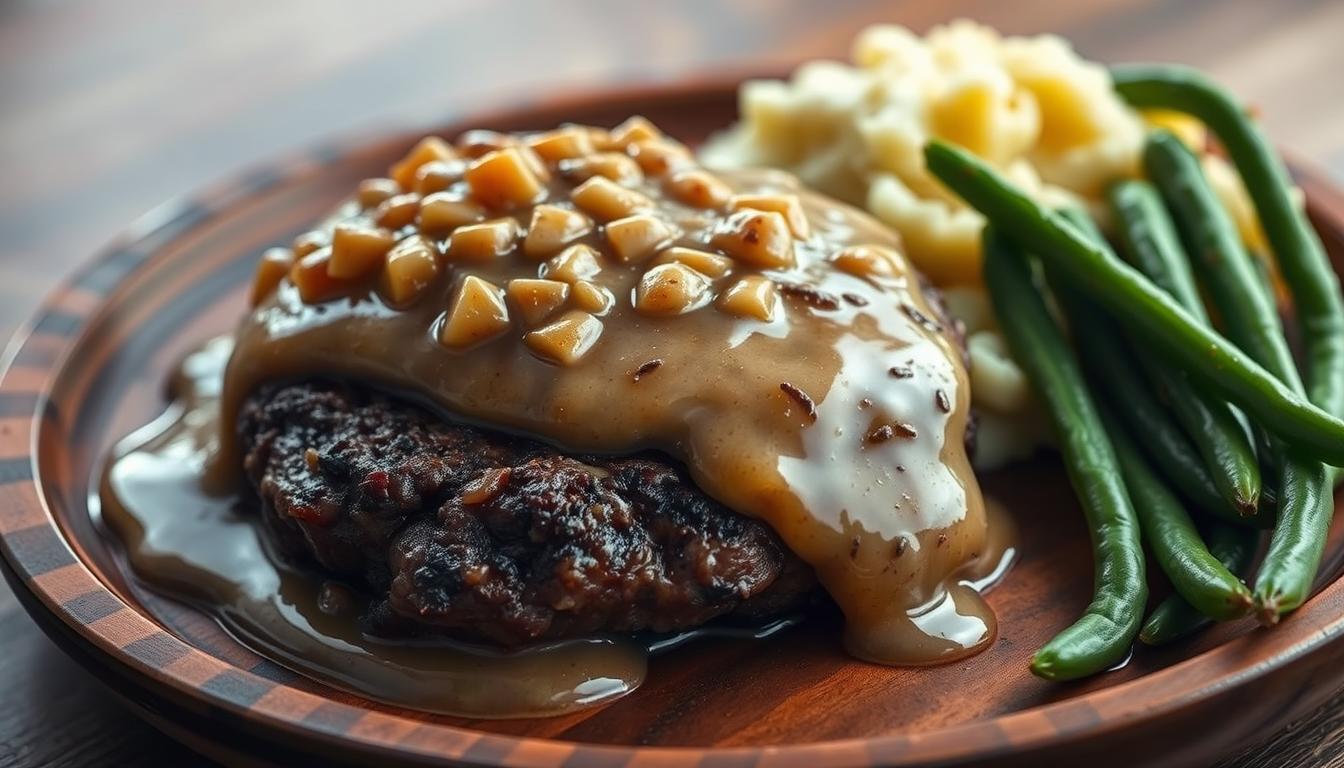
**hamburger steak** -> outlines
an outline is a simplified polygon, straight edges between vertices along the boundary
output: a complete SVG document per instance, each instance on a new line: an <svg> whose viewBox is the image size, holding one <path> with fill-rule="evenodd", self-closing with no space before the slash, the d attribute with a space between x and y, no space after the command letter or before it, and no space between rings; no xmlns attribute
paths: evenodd
<svg viewBox="0 0 1344 768"><path fill-rule="evenodd" d="M885 663L927 662L926 636L905 614L948 592L962 566L982 556L988 530L980 494L960 443L973 433L962 330L902 252L898 236L863 213L806 190L791 176L767 171L718 173L699 167L690 151L639 117L608 130L575 126L524 136L470 131L454 145L431 136L291 247L270 249L257 268L252 311L240 328L224 385L225 462L244 467L267 524L284 553L368 594L367 627L376 636L472 638L509 646L608 632L676 632L727 616L757 621L832 599L847 619L847 641L858 655ZM977 638L966 650L992 638L992 616L976 595L961 596ZM380 392L422 392L433 412ZM506 423L549 443L490 430ZM715 492L701 492L684 465Z"/></svg>
<svg viewBox="0 0 1344 768"><path fill-rule="evenodd" d="M372 634L397 637L449 636L512 645L608 632L678 632L729 614L753 621L800 610L820 594L811 570L786 549L766 524L736 514L699 491L680 468L653 454L634 457L569 456L539 442L447 422L425 411L362 388L322 381L262 389L247 401L238 420L246 474L259 496L264 519L287 555L368 590L372 600L365 620Z"/></svg>
<svg viewBox="0 0 1344 768"><path fill-rule="evenodd" d="M371 634L395 638L454 637L514 646L606 632L683 632L725 615L757 622L796 612L826 598L810 568L789 551L765 523L738 514L701 492L680 467L658 453L627 457L568 455L544 443L452 422L366 387L324 381L264 387L244 402L238 425L246 475L258 495L264 522L287 556L365 589L372 598L364 621ZM949 319L940 292L925 283L926 296L965 357L962 324ZM974 450L975 420L969 420L965 438L968 451Z"/></svg>

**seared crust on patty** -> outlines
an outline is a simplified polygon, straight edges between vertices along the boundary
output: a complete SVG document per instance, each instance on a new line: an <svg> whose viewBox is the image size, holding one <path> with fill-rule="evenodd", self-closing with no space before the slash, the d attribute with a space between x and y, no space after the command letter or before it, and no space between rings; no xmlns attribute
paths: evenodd
<svg viewBox="0 0 1344 768"><path fill-rule="evenodd" d="M333 576L361 585L373 598L367 621L373 633L395 636L447 636L513 645L607 632L683 631L728 614L756 619L798 610L818 596L815 577L764 524L737 514L700 492L679 467L656 455L629 457L569 456L538 442L452 423L426 411L365 389L321 381L263 389L245 403L238 426L247 476L260 497L263 517L285 552Z"/></svg>

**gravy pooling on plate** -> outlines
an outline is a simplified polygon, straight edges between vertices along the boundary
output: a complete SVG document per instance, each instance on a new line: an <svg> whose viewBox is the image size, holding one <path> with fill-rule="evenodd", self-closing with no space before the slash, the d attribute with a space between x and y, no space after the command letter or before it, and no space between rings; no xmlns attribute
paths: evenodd
<svg viewBox="0 0 1344 768"><path fill-rule="evenodd" d="M224 365L233 347L229 338L218 338L187 357L170 384L175 406L159 419L127 437L103 477L100 490L102 519L121 537L135 573L156 588L207 610L234 636L266 656L329 684L394 704L437 713L494 718L552 715L612 700L636 688L647 670L645 648L633 640L604 637L549 644L519 653L501 653L476 646L448 644L421 645L381 641L363 634L358 617L365 599L356 592L290 564L276 554L261 520L234 494L212 496L203 493L201 481L206 462L218 451L219 397Z"/></svg>
<svg viewBox="0 0 1344 768"><path fill-rule="evenodd" d="M186 357L169 385L175 404L163 416L122 440L100 484L101 517L123 541L134 573L156 589L197 606L216 618L229 633L263 655L330 685L392 704L440 714L489 718L552 716L612 701L634 690L645 678L648 656L706 636L763 638L797 623L798 615L754 623L722 623L673 634L629 636L599 635L538 644L521 650L503 650L472 643L399 641L368 636L361 621L369 596L293 563L278 552L261 517L235 494L209 495L201 487L205 464L218 452L220 392L224 367L234 346L230 338L216 338ZM987 582L1000 574L986 573Z"/></svg>
<svg viewBox="0 0 1344 768"><path fill-rule="evenodd" d="M287 249L268 252L257 272L253 309L240 326L222 392L222 424L233 424L242 400L264 382L327 375L362 381L424 399L467 421L535 436L569 450L606 454L660 449L683 462L700 488L735 511L764 521L810 566L846 616L846 644L857 656L891 665L942 661L980 649L996 635L993 616L975 591L961 582L963 570L986 554L987 518L963 445L969 410L967 376L957 344L888 230L860 212L803 190L786 174L750 171L712 174L698 167L687 150L638 118L610 131L580 127L522 136L471 131L454 146L433 138L423 142L384 179L368 180L336 215ZM227 428L212 479L221 484L236 478L239 452Z"/></svg>

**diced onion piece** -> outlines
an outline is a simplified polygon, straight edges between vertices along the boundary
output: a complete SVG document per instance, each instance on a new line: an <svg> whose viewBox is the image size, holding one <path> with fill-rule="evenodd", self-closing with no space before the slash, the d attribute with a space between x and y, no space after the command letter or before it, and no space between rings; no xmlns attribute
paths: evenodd
<svg viewBox="0 0 1344 768"><path fill-rule="evenodd" d="M683 145L678 142L665 139L646 139L632 142L626 149L629 156L633 158L643 173L653 176L661 176L678 169L693 165L694 161L690 151Z"/></svg>
<svg viewBox="0 0 1344 768"><path fill-rule="evenodd" d="M660 264L677 262L685 265L704 275L711 277L720 277L728 272L732 265L731 260L724 256L697 249L678 246L663 249L655 258L653 263Z"/></svg>
<svg viewBox="0 0 1344 768"><path fill-rule="evenodd" d="M280 283L293 267L295 260L295 253L289 248L269 248L263 255L256 269L250 299L251 306L255 307L275 292Z"/></svg>
<svg viewBox="0 0 1344 768"><path fill-rule="evenodd" d="M566 126L534 137L529 140L529 146L544 160L551 163L558 163L562 160L586 156L596 151L589 133L585 128L577 126Z"/></svg>
<svg viewBox="0 0 1344 768"><path fill-rule="evenodd" d="M419 228L425 233L440 236L447 235L458 227L483 221L485 216L484 210L477 204L462 199L450 192L441 192L429 195L422 200L419 207L418 220Z"/></svg>
<svg viewBox="0 0 1344 768"><path fill-rule="evenodd" d="M800 238L808 238L810 230L808 220L797 195L789 194L745 194L732 196L729 205L734 210L750 209L777 212L783 216L794 236Z"/></svg>
<svg viewBox="0 0 1344 768"><path fill-rule="evenodd" d="M457 158L457 153L445 140L431 136L423 139L411 150L406 157L390 169L389 175L404 191L413 189L416 173L421 166L432 161L445 161Z"/></svg>
<svg viewBox="0 0 1344 768"><path fill-rule="evenodd" d="M401 188L394 179L386 178L370 178L360 182L357 188L356 199L363 209L371 209L376 207L385 200L402 192Z"/></svg>
<svg viewBox="0 0 1344 768"><path fill-rule="evenodd" d="M839 270L861 277L874 276L893 276L903 271L899 254L883 246L859 245L843 249L834 256L833 262Z"/></svg>
<svg viewBox="0 0 1344 768"><path fill-rule="evenodd" d="M778 303L778 292L774 282L760 275L750 275L739 280L722 293L717 303L718 308L726 313L768 322L774 319Z"/></svg>
<svg viewBox="0 0 1344 768"><path fill-rule="evenodd" d="M459 159L450 161L433 161L422 166L416 171L413 191L422 196L428 195L446 190L455 182L462 178L466 167L465 163Z"/></svg>
<svg viewBox="0 0 1344 768"><path fill-rule="evenodd" d="M507 295L527 325L535 325L548 317L564 303L571 289L567 283L549 279L520 278L509 281L507 288Z"/></svg>
<svg viewBox="0 0 1344 768"><path fill-rule="evenodd" d="M454 230L449 239L447 255L451 260L461 262L482 262L491 260L509 253L515 246L519 235L517 221L511 218L503 218L470 225L462 226Z"/></svg>
<svg viewBox="0 0 1344 768"><path fill-rule="evenodd" d="M629 155L613 152L604 152L563 160L559 164L559 171L562 176L573 181L585 180L597 176L601 176L623 185L628 186L641 182L644 176L640 166Z"/></svg>
<svg viewBox="0 0 1344 768"><path fill-rule="evenodd" d="M520 145L517 150L528 166L543 184L548 183L551 179L551 174L549 168L544 160L534 151L531 148L524 145Z"/></svg>
<svg viewBox="0 0 1344 768"><path fill-rule="evenodd" d="M749 210L737 211L718 223L711 238L711 244L733 258L758 267L788 267L794 264L793 238L788 224L781 214L771 211Z"/></svg>
<svg viewBox="0 0 1344 768"><path fill-rule="evenodd" d="M624 149L632 143L645 140L662 138L664 134L651 122L642 116L636 115L627 119L611 131L609 141L612 147Z"/></svg>
<svg viewBox="0 0 1344 768"><path fill-rule="evenodd" d="M509 318L502 290L488 281L474 275L468 275L461 282L443 322L439 335L440 342L446 346L456 348L469 347L498 335L509 327Z"/></svg>
<svg viewBox="0 0 1344 768"><path fill-rule="evenodd" d="M677 234L675 228L663 219L647 214L638 214L616 220L607 224L605 228L606 237L614 255L621 261L626 263L643 260L651 255L662 245Z"/></svg>
<svg viewBox="0 0 1344 768"><path fill-rule="evenodd" d="M651 208L654 204L647 197L636 191L622 187L609 179L601 176L594 176L571 191L571 199L579 208L601 221L609 221L632 215L637 212Z"/></svg>
<svg viewBox="0 0 1344 768"><path fill-rule="evenodd" d="M340 280L353 280L369 275L381 265L385 256L395 241L392 233L385 229L342 223L335 226L332 237L330 260L327 269L330 276Z"/></svg>
<svg viewBox="0 0 1344 768"><path fill-rule="evenodd" d="M569 243L591 231L592 221L583 214L573 210L552 205L543 204L534 207L528 230L523 242L523 253L529 257L539 260L553 255Z"/></svg>
<svg viewBox="0 0 1344 768"><path fill-rule="evenodd" d="M518 136L489 130L471 130L459 138L458 146L459 152L474 160L481 159L488 154L508 150L516 152L526 166L543 183L549 181L550 174L545 162L532 148L524 144Z"/></svg>
<svg viewBox="0 0 1344 768"><path fill-rule="evenodd" d="M306 303L319 303L347 293L351 286L351 281L336 279L329 274L328 269L332 251L329 245L296 260L291 269L289 277L298 290L301 300Z"/></svg>
<svg viewBox="0 0 1344 768"><path fill-rule="evenodd" d="M614 144L611 138L611 132L605 129L593 126L581 125L575 126L586 133L595 150L607 151L621 148Z"/></svg>
<svg viewBox="0 0 1344 768"><path fill-rule="evenodd" d="M517 147L520 143L519 139L511 134L485 129L474 129L466 132L457 139L457 148L460 153L470 158L475 159L492 152L508 148Z"/></svg>
<svg viewBox="0 0 1344 768"><path fill-rule="evenodd" d="M682 203L693 207L707 209L716 209L726 205L732 194L730 187L716 176L703 169L697 168L677 171L670 175L664 185L667 194Z"/></svg>
<svg viewBox="0 0 1344 768"><path fill-rule="evenodd" d="M378 288L381 295L393 306L402 307L411 305L435 279L439 273L437 250L434 245L419 235L412 235L397 243L387 255L384 269L380 276Z"/></svg>
<svg viewBox="0 0 1344 768"><path fill-rule="evenodd" d="M532 203L544 192L545 188L534 167L516 147L509 147L485 154L470 165L465 172L464 176L475 199L488 208L498 209L524 206Z"/></svg>
<svg viewBox="0 0 1344 768"><path fill-rule="evenodd" d="M680 263L671 263L654 266L642 276L636 288L634 302L636 310L646 315L662 316L683 314L702 306L708 298L709 281L701 274Z"/></svg>
<svg viewBox="0 0 1344 768"><path fill-rule="evenodd" d="M534 354L544 360L563 365L571 365L579 361L599 339L603 329L603 322L589 313L573 310L563 315L556 321L526 334L523 340Z"/></svg>
<svg viewBox="0 0 1344 768"><path fill-rule="evenodd" d="M572 285L572 302L575 307L599 316L603 315L608 312L614 303L614 298L608 290L589 281L578 281Z"/></svg>
<svg viewBox="0 0 1344 768"><path fill-rule="evenodd" d="M577 244L567 248L542 265L540 276L569 283L592 278L601 271L597 252L588 245Z"/></svg>
<svg viewBox="0 0 1344 768"><path fill-rule="evenodd" d="M330 237L328 233L321 231L310 231L296 237L292 244L292 249L297 259L301 258L330 244Z"/></svg>
<svg viewBox="0 0 1344 768"><path fill-rule="evenodd" d="M398 230L414 222L421 202L420 195L415 193L408 193L394 196L382 202L377 208L373 217L378 226L391 230Z"/></svg>

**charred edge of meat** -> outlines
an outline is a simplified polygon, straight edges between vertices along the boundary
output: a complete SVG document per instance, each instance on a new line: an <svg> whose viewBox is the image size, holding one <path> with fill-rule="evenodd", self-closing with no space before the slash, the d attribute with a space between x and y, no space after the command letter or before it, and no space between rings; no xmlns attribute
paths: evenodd
<svg viewBox="0 0 1344 768"><path fill-rule="evenodd" d="M739 515L701 493L679 468L659 456L610 457L568 456L540 443L457 424L361 387L312 382L265 389L247 400L238 422L246 473L259 497L268 528L287 554L369 591L373 601L365 620L370 633L393 637L453 637L515 645L606 632L668 632L690 629L724 615L753 620L799 611L820 594L811 570L788 551L766 525Z"/></svg>

